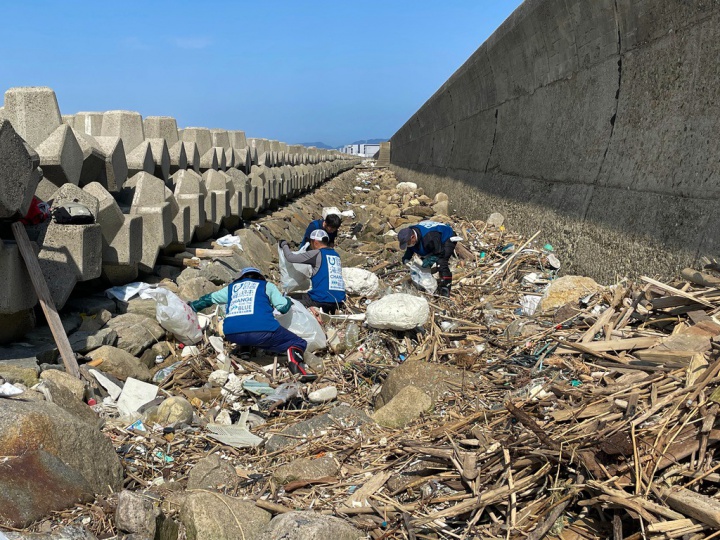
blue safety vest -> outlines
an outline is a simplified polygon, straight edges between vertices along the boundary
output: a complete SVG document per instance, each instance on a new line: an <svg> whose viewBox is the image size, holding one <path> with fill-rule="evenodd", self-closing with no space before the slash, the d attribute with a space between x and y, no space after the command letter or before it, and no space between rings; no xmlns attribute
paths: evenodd
<svg viewBox="0 0 720 540"><path fill-rule="evenodd" d="M427 233L432 232L439 232L441 235L441 243L443 244L456 234L450 226L445 224L428 220L420 222L416 225L412 226L412 228L417 229L420 235L420 237L416 245L410 248L412 251L416 252L419 256L423 257L430 254L425 252L424 246L422 240Z"/></svg>
<svg viewBox="0 0 720 540"><path fill-rule="evenodd" d="M331 304L344 302L346 297L345 292L345 286L342 274L342 267L338 253L333 248L323 248L320 250L321 262L319 269L311 279L312 287L308 294L312 300L322 303L327 303Z"/></svg>
<svg viewBox="0 0 720 540"><path fill-rule="evenodd" d="M226 315L223 325L223 331L226 335L243 332L264 331L271 332L276 330L280 325L273 315L273 308L267 295L266 290L267 281L252 279L243 279L232 282L228 287L228 303L226 309Z"/></svg>

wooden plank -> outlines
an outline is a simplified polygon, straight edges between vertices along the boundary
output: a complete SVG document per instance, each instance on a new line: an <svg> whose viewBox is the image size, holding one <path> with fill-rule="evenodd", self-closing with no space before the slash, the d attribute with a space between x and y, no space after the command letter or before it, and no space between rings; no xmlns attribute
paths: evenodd
<svg viewBox="0 0 720 540"><path fill-rule="evenodd" d="M669 367L687 367L697 353L693 351L675 351L651 349L641 350L632 354L644 362L649 362L662 364Z"/></svg>
<svg viewBox="0 0 720 540"><path fill-rule="evenodd" d="M25 229L21 223L15 221L12 225L12 230L19 249L27 268L36 293L61 356L67 373L76 378L80 378L79 369L76 359L53 301L46 281Z"/></svg>
<svg viewBox="0 0 720 540"><path fill-rule="evenodd" d="M684 515L688 516L713 527L720 528L720 501L683 488L677 488L665 489L660 487L661 494L666 504L674 510Z"/></svg>
<svg viewBox="0 0 720 540"><path fill-rule="evenodd" d="M711 308L715 307L712 303L703 299L698 298L692 295L681 290L653 279L646 276L641 276L641 279L647 283L656 286L669 292L677 296L683 297Z"/></svg>
<svg viewBox="0 0 720 540"><path fill-rule="evenodd" d="M194 248L185 248L185 252L186 251L192 254L197 257L202 258L227 257L232 257L234 253L232 249L216 249Z"/></svg>
<svg viewBox="0 0 720 540"><path fill-rule="evenodd" d="M661 341L662 337L641 337L607 341L595 341L583 343L584 349L595 352L620 351L639 349L644 349L652 347L656 345ZM555 353L560 354L576 353L577 351L571 348L560 347Z"/></svg>

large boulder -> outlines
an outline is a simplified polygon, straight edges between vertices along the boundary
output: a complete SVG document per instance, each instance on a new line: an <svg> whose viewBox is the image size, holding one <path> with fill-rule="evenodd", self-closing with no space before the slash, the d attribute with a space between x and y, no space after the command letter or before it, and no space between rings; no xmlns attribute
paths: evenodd
<svg viewBox="0 0 720 540"><path fill-rule="evenodd" d="M53 511L59 511L79 503L90 502L93 498L93 490L85 478L77 471L58 458L42 450L37 450L18 456L10 457L0 463L0 526L23 528Z"/></svg>
<svg viewBox="0 0 720 540"><path fill-rule="evenodd" d="M121 488L123 471L111 441L91 425L68 413L55 404L43 401L24 401L5 399L0 410L0 456L19 456L40 448L56 457L83 476L94 493L108 493Z"/></svg>
<svg viewBox="0 0 720 540"><path fill-rule="evenodd" d="M140 354L155 343L164 340L166 334L164 329L155 320L139 314L131 313L127 313L114 318L107 323L107 327L115 331L118 336L117 347L135 356Z"/></svg>
<svg viewBox="0 0 720 540"><path fill-rule="evenodd" d="M407 361L392 370L384 382L381 391L376 400L376 409L380 409L384 405L389 402L404 388L411 385L415 387L432 398L433 402L453 386L461 387L464 379L467 383L473 382L463 372L453 366L434 364L418 360L413 361Z"/></svg>
<svg viewBox="0 0 720 540"><path fill-rule="evenodd" d="M273 519L263 533L258 538L258 540L362 540L367 537L363 532L339 518L311 512L302 512L296 511L282 514Z"/></svg>
<svg viewBox="0 0 720 540"><path fill-rule="evenodd" d="M257 507L254 503L216 493L204 492L191 492L185 500L180 513L181 521L185 527L188 540L236 540L242 538L246 540L256 540L270 521L271 514Z"/></svg>
<svg viewBox="0 0 720 540"><path fill-rule="evenodd" d="M184 282L180 287L178 291L178 296L185 301L191 301L196 300L202 296L209 294L218 290L223 287L214 284L204 277L195 277Z"/></svg>
<svg viewBox="0 0 720 540"><path fill-rule="evenodd" d="M384 427L398 429L403 427L420 416L424 413L432 409L433 403L432 398L412 384L403 388L387 403L375 412L372 417L378 424Z"/></svg>
<svg viewBox="0 0 720 540"><path fill-rule="evenodd" d="M151 377L150 371L136 357L124 350L111 346L103 346L89 353L88 356L93 360L103 360L97 367L100 371L108 373L123 381L130 377L143 381L149 381Z"/></svg>
<svg viewBox="0 0 720 540"><path fill-rule="evenodd" d="M233 467L228 460L221 459L218 454L213 454L200 460L193 466L188 475L187 485L187 489L191 490L196 489L219 490L227 488L234 489L239 482L240 478Z"/></svg>
<svg viewBox="0 0 720 540"><path fill-rule="evenodd" d="M118 502L115 514L115 524L118 530L126 533L137 534L139 538L147 538L151 539L155 537L156 529L156 519L160 513L159 509L152 503L150 499L144 497L140 494L126 490L123 490L118 497Z"/></svg>

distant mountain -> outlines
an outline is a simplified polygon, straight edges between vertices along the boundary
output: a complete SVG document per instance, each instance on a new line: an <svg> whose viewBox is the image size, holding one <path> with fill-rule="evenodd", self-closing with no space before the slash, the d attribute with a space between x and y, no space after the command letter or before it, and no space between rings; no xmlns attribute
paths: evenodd
<svg viewBox="0 0 720 540"><path fill-rule="evenodd" d="M295 143L306 147L315 147L321 149L334 149L334 147L328 145L322 142L306 142L302 143Z"/></svg>

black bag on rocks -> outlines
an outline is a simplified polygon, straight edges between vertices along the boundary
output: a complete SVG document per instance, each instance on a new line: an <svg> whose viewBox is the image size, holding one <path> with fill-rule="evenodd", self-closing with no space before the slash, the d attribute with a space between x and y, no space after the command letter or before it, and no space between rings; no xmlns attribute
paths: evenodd
<svg viewBox="0 0 720 540"><path fill-rule="evenodd" d="M87 207L81 204L75 203L66 203L65 205L55 208L52 213L54 221L59 224L91 224L95 223L95 218Z"/></svg>

